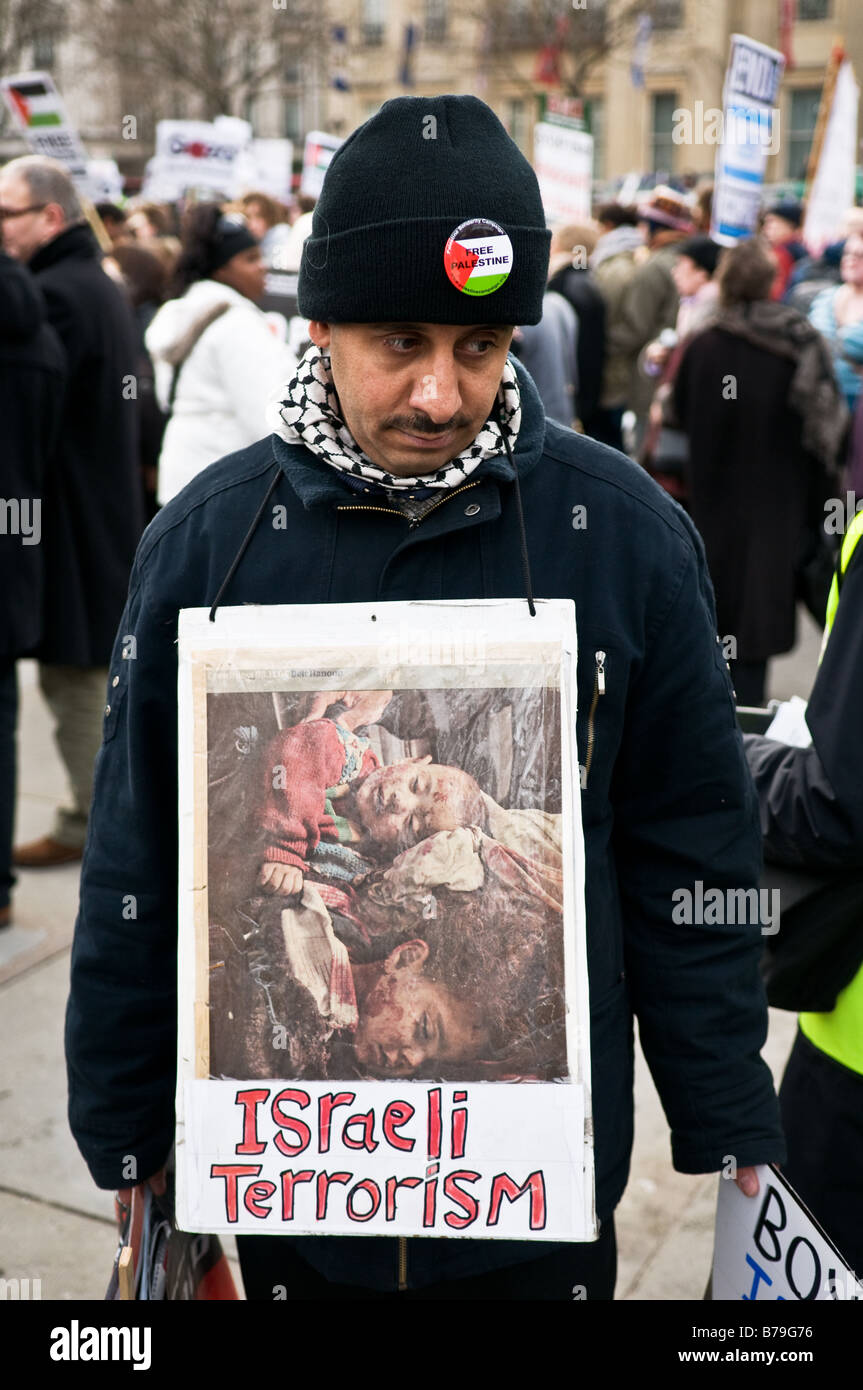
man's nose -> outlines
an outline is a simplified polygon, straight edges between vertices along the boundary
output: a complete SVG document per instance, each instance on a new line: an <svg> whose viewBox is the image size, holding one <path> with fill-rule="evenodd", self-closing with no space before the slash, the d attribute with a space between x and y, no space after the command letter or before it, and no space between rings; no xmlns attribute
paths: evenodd
<svg viewBox="0 0 863 1390"><path fill-rule="evenodd" d="M405 1045L382 1049L387 1067L393 1071L397 1070L401 1072L416 1070L424 1060L424 1054L422 1048L416 1045Z"/></svg>
<svg viewBox="0 0 863 1390"><path fill-rule="evenodd" d="M436 424L444 424L461 411L462 403L458 380L458 366L450 353L440 353L430 362L426 362L415 380L410 400L412 408L427 415Z"/></svg>

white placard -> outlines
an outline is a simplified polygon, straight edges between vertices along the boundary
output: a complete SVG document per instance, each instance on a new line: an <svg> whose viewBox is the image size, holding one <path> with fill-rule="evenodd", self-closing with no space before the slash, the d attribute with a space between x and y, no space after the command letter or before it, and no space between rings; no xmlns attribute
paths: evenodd
<svg viewBox="0 0 863 1390"><path fill-rule="evenodd" d="M546 217L549 222L560 222L589 219L591 212L592 175L593 163L593 137L588 133L549 122L538 122L534 129L534 164Z"/></svg>
<svg viewBox="0 0 863 1390"><path fill-rule="evenodd" d="M334 153L343 142L341 137L320 131L308 132L305 140L303 166L300 188L300 193L316 198L320 196L325 175Z"/></svg>
<svg viewBox="0 0 863 1390"><path fill-rule="evenodd" d="M254 166L247 191L264 192L283 202L288 202L291 196L293 145L291 140L278 138L254 138L251 143L251 159Z"/></svg>
<svg viewBox="0 0 863 1390"><path fill-rule="evenodd" d="M161 201L175 201L181 199L189 189L224 197L235 197L241 192L243 160L248 148L251 129L246 122L235 121L231 118L221 118L215 122L188 120L163 120L156 123L156 155L148 162L142 196Z"/></svg>
<svg viewBox="0 0 863 1390"><path fill-rule="evenodd" d="M241 607L181 612L179 628L180 867L177 1176L178 1224L191 1231L287 1234L387 1234L570 1241L595 1239L583 847L575 747L576 635L571 601L539 601L534 619L523 601Z"/></svg>
<svg viewBox="0 0 863 1390"><path fill-rule="evenodd" d="M859 91L850 59L846 58L839 67L832 102L820 155L807 201L802 240L813 255L820 255L826 246L840 238L845 215L855 202L856 172L859 144L857 135Z"/></svg>
<svg viewBox="0 0 863 1390"><path fill-rule="evenodd" d="M70 123L61 97L50 73L43 71L33 71L13 75L0 79L0 88L15 125L24 136L33 154L50 157L63 163L81 191L89 194L87 167L87 157L76 127Z"/></svg>
<svg viewBox="0 0 863 1390"><path fill-rule="evenodd" d="M731 36L731 51L724 84L722 138L717 150L710 236L720 245L730 246L754 233L760 211L762 191L767 160L778 149L779 127L778 94L785 62L783 54L740 33Z"/></svg>
<svg viewBox="0 0 863 1390"><path fill-rule="evenodd" d="M757 1167L760 1190L755 1198L746 1197L731 1178L719 1178L712 1290L713 1301L822 1301L863 1299L863 1287L778 1170L766 1164Z"/></svg>

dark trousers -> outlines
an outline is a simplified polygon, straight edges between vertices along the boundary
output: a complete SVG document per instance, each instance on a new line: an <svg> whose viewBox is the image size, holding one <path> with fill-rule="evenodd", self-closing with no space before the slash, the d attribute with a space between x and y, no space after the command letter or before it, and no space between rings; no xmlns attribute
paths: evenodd
<svg viewBox="0 0 863 1390"><path fill-rule="evenodd" d="M554 1252L533 1260L462 1279L451 1280L402 1291L387 1291L328 1281L279 1237L253 1236L236 1238L247 1300L273 1302L276 1288L287 1301L328 1299L421 1301L500 1300L606 1301L613 1299L617 1259L614 1221L604 1222L598 1241L588 1244L563 1244Z"/></svg>
<svg viewBox="0 0 863 1390"><path fill-rule="evenodd" d="M0 908L9 906L11 890L16 881L11 868L16 790L16 774L18 693L15 661L4 658L0 660Z"/></svg>
<svg viewBox="0 0 863 1390"><path fill-rule="evenodd" d="M782 1170L798 1194L859 1277L863 1269L863 1076L829 1057L798 1031L779 1091L780 1105L789 1158Z"/></svg>

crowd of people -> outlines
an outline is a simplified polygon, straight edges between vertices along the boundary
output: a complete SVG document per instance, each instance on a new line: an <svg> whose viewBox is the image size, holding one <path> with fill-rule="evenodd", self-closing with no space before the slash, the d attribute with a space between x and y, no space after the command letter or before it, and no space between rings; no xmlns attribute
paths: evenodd
<svg viewBox="0 0 863 1390"><path fill-rule="evenodd" d="M239 459L243 506L275 463L300 500L294 549L279 551L280 578L269 587L263 549L228 602L344 601L352 597L503 596L513 592L496 553L504 527L498 495L522 469L519 531L548 595L572 595L596 656L578 712L606 692L603 646L631 624L632 665L649 671L664 614L681 652L680 681L646 692L634 676L604 702L620 723L606 730L585 797L588 897L594 920L626 918L635 1009L687 1172L738 1149L743 1166L785 1157L765 1077L751 1070L761 1028L754 994L740 1005L740 1081L760 1119L741 1121L730 1098L709 1142L693 1139L687 1087L662 1033L676 1008L682 1031L707 1027L681 992L660 999L650 937L663 862L688 860L704 878L757 875L755 811L737 734L727 727L727 655L739 707L764 705L770 659L794 646L799 599L823 621L836 558L823 525L826 501L863 482L863 210L851 209L833 244L815 253L802 242L803 207L789 200L765 207L759 232L727 249L710 239L709 190L694 198L659 184L632 207L607 201L586 221L546 230L533 175L485 106L471 98L435 98L503 162L503 193L453 143L424 151L444 169L463 221L479 186L492 225L514 223L511 286L474 303L420 265L368 271L368 287L353 274L352 180L381 178L381 146L399 151L383 110L333 160L319 219L307 201L288 210L264 193L176 208L139 201L96 209L112 247L102 251L68 174L50 161L26 156L0 170L0 395L5 409L4 494L41 501L41 543L27 544L22 501L17 535L0 536L0 704L0 927L12 921L13 867L44 868L81 859L90 827L94 760L103 744L101 820L91 840L82 911L95 921L119 814L142 822L128 872L171 901L168 788L142 772L158 709L170 720L171 613L206 600L233 556L206 554L188 516L213 514L213 535L235 536L229 472L202 473L227 453ZM794 858L795 821L783 817L791 781L810 806L807 824L838 840L826 858L850 871L863 863L860 781L843 774L819 725L804 767L751 748L767 842ZM322 531L318 511L371 492L377 509L418 521L478 467L470 525L488 502L496 535L468 555L444 529L421 574L399 581L386 534L360 544ZM35 656L75 802L38 841L13 849L17 659ZM602 493L588 522L590 552L571 585L543 546L554 515L574 513L565 477L556 503L533 483L569 450L581 478L617 478L621 524ZM432 354L440 398L414 387L382 417L377 318L411 327L398 353ZM863 969L844 983L839 1054L833 1033L810 1026L807 1041L863 1087ZM70 1017L72 1066L80 1095L94 1075L86 1018L99 994L91 937L80 949ZM451 410L439 365L445 356L497 365L505 407L493 417L476 384ZM408 167L402 207L391 185L379 228L385 250L412 220L437 232L439 218ZM268 268L300 273L300 331L261 308ZM301 894L305 870L276 848L262 865L258 893ZM862 650L847 581L824 659ZM402 1043L360 1036L355 1054L375 1071L401 1047L396 1075L414 1075ZM79 1137L97 1180L108 1185L113 1160L96 1158L86 1099L78 1102ZM428 952L405 940L374 977L424 969ZM847 1080L839 1098L845 1142L863 1148ZM799 1178L814 1211L836 1220L818 1191L817 1156ZM851 663L840 718L851 720L863 663ZM703 842L685 854L671 841L702 816ZM151 642L127 697L129 644ZM609 1002L624 979L622 945L604 982ZM599 1098L598 1145L607 1144L614 1108ZM611 1220L623 1157L599 1202ZM493 1054L489 1029L472 1039L472 1058ZM331 739L334 726L321 719L299 733ZM830 1233L850 1257L861 1247L834 1226ZM683 787L695 763L707 766L698 791ZM129 603L123 608L137 546L148 520ZM332 235L329 260L302 252ZM618 843L599 830L613 805ZM739 941L749 970L760 943ZM621 1068L626 1046L606 1019ZM637 614L624 583L648 606ZM845 544L840 579L854 567ZM703 572L702 542L715 596Z"/></svg>

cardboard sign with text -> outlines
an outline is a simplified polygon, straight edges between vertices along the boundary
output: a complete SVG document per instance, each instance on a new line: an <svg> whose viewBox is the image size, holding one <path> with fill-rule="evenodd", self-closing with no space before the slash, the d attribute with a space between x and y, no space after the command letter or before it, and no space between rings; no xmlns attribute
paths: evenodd
<svg viewBox="0 0 863 1390"><path fill-rule="evenodd" d="M863 1297L863 1286L779 1171L772 1166L761 1165L757 1168L760 1190L754 1199L743 1195L732 1178L720 1178L717 1207L712 1292L712 1300L775 1301L800 1301L859 1300Z"/></svg>
<svg viewBox="0 0 863 1390"><path fill-rule="evenodd" d="M182 1229L212 1232L403 1235L573 1241L595 1239L583 851L575 744L575 621L571 602L541 601L534 619L523 601L233 608L184 611L180 623L180 1000L177 1160L178 1221Z"/></svg>

